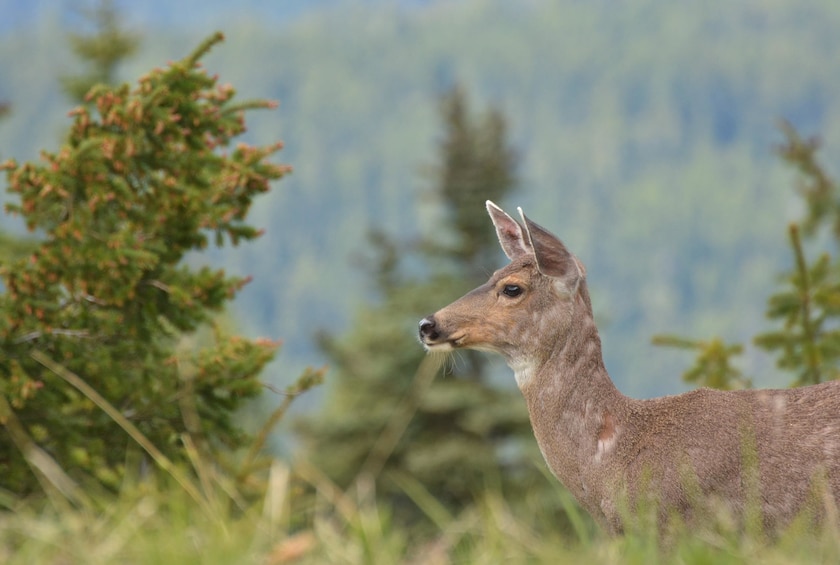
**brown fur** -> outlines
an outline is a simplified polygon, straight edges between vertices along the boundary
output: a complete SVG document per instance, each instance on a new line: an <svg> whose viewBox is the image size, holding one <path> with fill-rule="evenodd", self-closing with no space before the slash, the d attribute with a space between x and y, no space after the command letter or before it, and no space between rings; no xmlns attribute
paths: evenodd
<svg viewBox="0 0 840 565"><path fill-rule="evenodd" d="M488 282L421 322L420 338L428 350L470 348L500 352L514 371L517 383L526 401L536 439L552 472L595 519L614 534L625 530L626 503L632 505L645 493L659 501L662 518L675 511L688 519L702 506L721 503L741 522L748 517L751 503L758 508L761 524L770 532L786 525L804 510L817 518L837 503L840 492L840 381L786 390L719 391L703 388L679 395L642 400L626 397L615 388L604 366L599 335L593 318L583 265L554 236L522 215L522 226L488 201L488 209L510 264L496 272ZM504 294L513 284L523 291L515 297Z"/></svg>

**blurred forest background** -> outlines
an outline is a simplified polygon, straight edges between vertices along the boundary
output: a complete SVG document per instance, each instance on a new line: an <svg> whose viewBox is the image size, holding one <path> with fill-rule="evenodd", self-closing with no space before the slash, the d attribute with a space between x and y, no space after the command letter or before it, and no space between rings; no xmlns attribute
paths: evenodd
<svg viewBox="0 0 840 565"><path fill-rule="evenodd" d="M519 205L565 240L587 265L596 313L601 320L607 365L622 392L645 397L682 390L679 374L687 359L677 352L651 349L650 336L661 331L741 339L756 332L776 275L791 263L781 226L800 212L791 184L792 174L774 155L779 119L788 119L801 133L825 136L824 160L831 164L838 157L840 66L840 7L832 1L707 3L689 8L660 0L649 0L618 6L611 2L349 2L145 3L120 5L128 28L142 37L138 51L117 70L125 81L164 61L180 58L215 28L226 32L226 46L206 57L206 66L236 86L241 96L277 99L281 108L249 124L248 142L286 141L281 159L295 168L283 187L260 199L250 219L267 234L253 245L210 252L196 258L255 279L240 294L231 313L242 331L285 341L280 364L270 378L281 384L301 367L326 363L313 340L317 331L348 332L353 313L376 298L358 262L371 228L407 239L440 231L445 220L438 201L423 192L441 134L437 98L455 83L463 85L478 108L497 106L508 120L510 141L518 157L519 191L501 205ZM85 29L74 2L0 2L0 96L13 110L0 126L0 157L32 160L67 127L70 106L57 77L82 67L68 48L67 33ZM748 348L744 369L760 376L757 385L785 384L765 358ZM404 332L414 333L414 318L404 321ZM502 263L501 254L485 268L489 272ZM6 216L2 226L17 229Z"/></svg>
<svg viewBox="0 0 840 565"><path fill-rule="evenodd" d="M685 6L664 0L572 2L478 0L169 2L114 2L121 26L138 43L121 55L106 82L133 82L151 69L186 56L217 29L226 41L201 59L203 66L237 89L237 99L274 99L280 108L249 116L242 140L257 146L286 143L271 162L290 164L294 172L256 199L247 222L266 233L246 245L191 251L185 263L223 269L233 279L252 277L216 322L226 330L215 339L228 346L227 332L282 341L282 350L260 375L275 391L294 385L304 368L326 366L324 385L295 403L294 422L267 439L260 431L243 460L251 464L266 440L278 454L295 441L309 457L297 471L318 491L321 476L364 499L364 476L376 478L376 493L400 522L443 524L474 500L481 487L493 488L584 537L588 527L538 463L523 404L507 367L485 355L461 354L435 382L415 337L417 320L474 287L504 262L482 202L489 197L509 210L521 205L529 216L558 235L585 263L608 368L620 391L639 398L679 392L693 382L718 386L786 386L793 381L762 348L781 350L799 327L753 342L752 336L768 329L768 300L803 252L797 232L784 227L806 214L804 254L835 244L824 222L839 209L831 180L812 189L801 183L824 174L811 160L815 148L795 135L822 137L819 158L831 175L840 154L840 5L829 0L713 2ZM81 95L68 80L88 70L72 46L72 36L97 31L83 12L100 2L0 1L0 160L37 161L42 148L53 151L73 123L68 114ZM825 260L811 274L830 299L805 326L827 330L823 372L798 376L801 383L836 377L835 318L839 271ZM688 338L723 337L704 350L717 365L719 383L702 371L681 379L691 360L681 351L654 347L652 337L665 344L694 347ZM235 417L252 432L289 397L268 393ZM804 291L778 299L770 325L797 317ZM247 368L247 399L258 394L256 376L275 346L256 341L265 350ZM155 441L173 448L181 414L175 410ZM21 236L26 231L20 218L2 215L1 230ZM104 425L122 439L124 432L90 405ZM745 352L732 362L729 342L745 343ZM132 395L131 382L121 382L113 395ZM191 331L203 321L202 314L178 330ZM155 407L158 392L136 394ZM235 480L249 484L244 470Z"/></svg>

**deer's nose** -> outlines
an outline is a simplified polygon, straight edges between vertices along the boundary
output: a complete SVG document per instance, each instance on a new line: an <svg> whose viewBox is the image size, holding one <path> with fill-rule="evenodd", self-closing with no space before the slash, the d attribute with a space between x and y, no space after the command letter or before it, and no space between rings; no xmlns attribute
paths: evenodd
<svg viewBox="0 0 840 565"><path fill-rule="evenodd" d="M439 337L439 333L436 329L436 323L433 317L430 316L423 319L419 322L419 334L421 339L426 340L435 340Z"/></svg>

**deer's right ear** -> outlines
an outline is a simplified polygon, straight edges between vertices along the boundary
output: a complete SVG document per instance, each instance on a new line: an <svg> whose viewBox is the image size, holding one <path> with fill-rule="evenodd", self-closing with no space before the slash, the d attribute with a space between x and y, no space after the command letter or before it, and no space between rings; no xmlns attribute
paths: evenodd
<svg viewBox="0 0 840 565"><path fill-rule="evenodd" d="M522 218L526 234L533 249L539 271L543 274L562 280L566 286L575 293L580 282L585 276L585 269L582 264L565 246L560 240L549 231L527 218L520 207L518 210Z"/></svg>
<svg viewBox="0 0 840 565"><path fill-rule="evenodd" d="M487 199L486 204L487 210L495 227L500 244L507 257L513 260L525 254L533 254L528 241L525 237L522 229L519 223L517 222L491 201Z"/></svg>

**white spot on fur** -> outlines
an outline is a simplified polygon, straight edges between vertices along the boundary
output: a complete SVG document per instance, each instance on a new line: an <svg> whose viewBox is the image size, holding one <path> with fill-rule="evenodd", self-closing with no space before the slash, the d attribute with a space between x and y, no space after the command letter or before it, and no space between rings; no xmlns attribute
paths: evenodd
<svg viewBox="0 0 840 565"><path fill-rule="evenodd" d="M615 446L619 430L616 420L610 413L606 413L603 419L602 425L597 438L595 460L599 461L613 450Z"/></svg>
<svg viewBox="0 0 840 565"><path fill-rule="evenodd" d="M607 454L614 448L616 441L615 435L605 439L599 439L597 443L596 456L596 460L600 460L603 456Z"/></svg>

